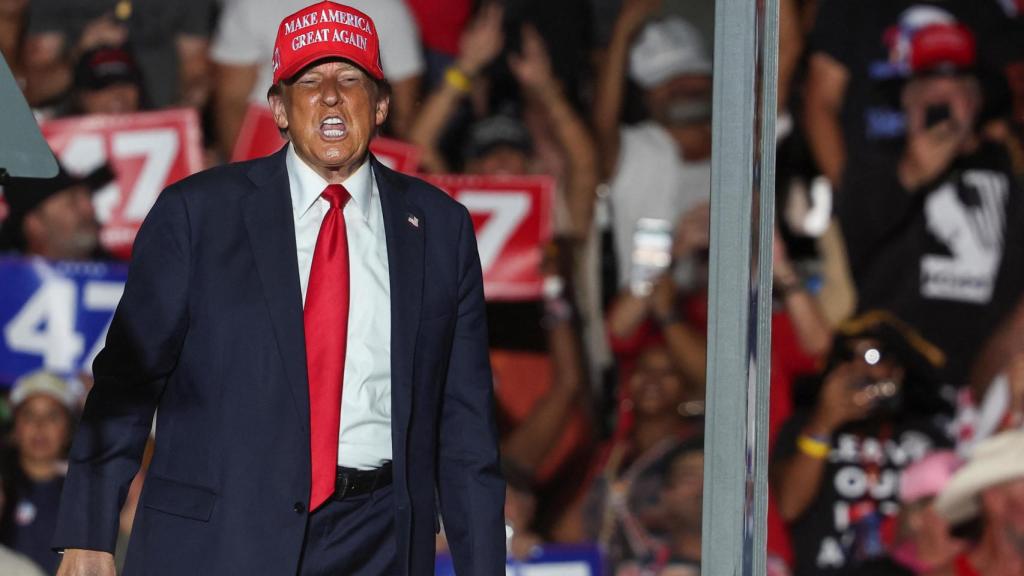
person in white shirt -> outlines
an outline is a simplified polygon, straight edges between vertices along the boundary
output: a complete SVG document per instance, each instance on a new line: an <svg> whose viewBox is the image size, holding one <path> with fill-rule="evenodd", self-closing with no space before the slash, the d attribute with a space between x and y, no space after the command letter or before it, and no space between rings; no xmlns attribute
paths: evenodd
<svg viewBox="0 0 1024 576"><path fill-rule="evenodd" d="M618 262L620 285L627 283L635 226L639 218L664 218L674 223L690 211L707 212L706 202L710 194L711 114L712 65L704 41L693 25L677 17L651 20L658 3L644 0L626 0L616 24L614 34L599 76L593 118L609 191L612 230ZM650 119L631 126L622 126L619 120L624 100L627 74L641 88Z"/></svg>

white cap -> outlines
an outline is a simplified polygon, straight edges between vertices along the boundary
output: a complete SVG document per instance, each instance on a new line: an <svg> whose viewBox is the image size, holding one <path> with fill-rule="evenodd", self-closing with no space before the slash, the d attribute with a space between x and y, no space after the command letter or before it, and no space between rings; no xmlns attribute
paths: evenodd
<svg viewBox="0 0 1024 576"><path fill-rule="evenodd" d="M637 84L646 89L656 86L675 76L684 75L710 75L712 71L712 63L700 32L691 24L678 16L670 16L647 24L634 42L630 54L630 76Z"/></svg>
<svg viewBox="0 0 1024 576"><path fill-rule="evenodd" d="M23 376L16 380L9 398L12 405L15 409L31 396L38 394L48 395L70 410L74 410L76 406L76 397L68 383L62 378L50 372L43 370L37 370Z"/></svg>
<svg viewBox="0 0 1024 576"><path fill-rule="evenodd" d="M1015 430L998 434L987 439L977 445L967 463L957 471L939 495L935 503L936 510L952 524L957 524L975 517L980 511L979 495L989 488L1009 481L1024 478L1024 430Z"/></svg>

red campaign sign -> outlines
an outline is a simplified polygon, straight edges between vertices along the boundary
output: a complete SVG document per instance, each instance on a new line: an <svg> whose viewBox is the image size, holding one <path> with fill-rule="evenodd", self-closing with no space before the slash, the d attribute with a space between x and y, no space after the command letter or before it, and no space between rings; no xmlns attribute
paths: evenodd
<svg viewBox="0 0 1024 576"><path fill-rule="evenodd" d="M379 136L370 142L370 150L382 164L394 170L407 174L415 175L418 169L421 155L418 147L403 141Z"/></svg>
<svg viewBox="0 0 1024 576"><path fill-rule="evenodd" d="M444 190L467 207L473 220L484 279L487 300L518 300L539 299L542 294L543 277L540 271L543 248L552 235L551 215L554 181L550 176L477 176L455 175L421 175L420 177Z"/></svg>
<svg viewBox="0 0 1024 576"><path fill-rule="evenodd" d="M232 161L237 162L269 155L279 150L287 141L282 137L270 111L266 106L256 103L250 103L232 154ZM385 165L395 170L409 174L415 174L420 162L420 151L416 146L399 140L381 137L377 137L371 143L370 148L374 155Z"/></svg>
<svg viewBox="0 0 1024 576"><path fill-rule="evenodd" d="M39 126L54 152L71 174L84 175L107 162L117 176L115 181L96 192L94 199L98 218L103 225L101 239L105 247L119 257L128 259L137 230L164 187L203 169L203 162L199 120L193 108L120 115L95 115L47 121Z"/></svg>

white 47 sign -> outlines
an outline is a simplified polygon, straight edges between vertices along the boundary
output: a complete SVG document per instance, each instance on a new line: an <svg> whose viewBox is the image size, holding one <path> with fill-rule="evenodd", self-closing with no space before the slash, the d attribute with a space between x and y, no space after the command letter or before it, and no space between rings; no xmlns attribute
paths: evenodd
<svg viewBox="0 0 1024 576"><path fill-rule="evenodd" d="M123 292L126 274L126 266L89 263L51 263L38 259L0 259L0 274L5 278L4 297L0 302L0 380L4 381L38 368L44 368L57 373L71 375L87 369L102 347L114 312Z"/></svg>
<svg viewBox="0 0 1024 576"><path fill-rule="evenodd" d="M44 123L41 128L51 146L70 173L84 175L105 164L109 164L116 176L114 182L100 190L94 198L97 214L104 227L101 237L106 248L119 256L127 257L138 229L160 192L168 185L202 169L202 160L198 121L194 110L183 109L114 116L91 116L58 120Z"/></svg>

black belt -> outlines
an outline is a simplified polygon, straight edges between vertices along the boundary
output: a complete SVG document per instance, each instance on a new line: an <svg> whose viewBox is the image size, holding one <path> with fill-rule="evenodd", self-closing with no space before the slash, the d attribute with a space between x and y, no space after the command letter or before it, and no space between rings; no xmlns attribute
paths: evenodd
<svg viewBox="0 0 1024 576"><path fill-rule="evenodd" d="M370 470L360 470L342 467L337 467L336 487L332 499L340 501L346 498L370 493L377 489L390 485L392 481L392 465L390 461L380 467Z"/></svg>

